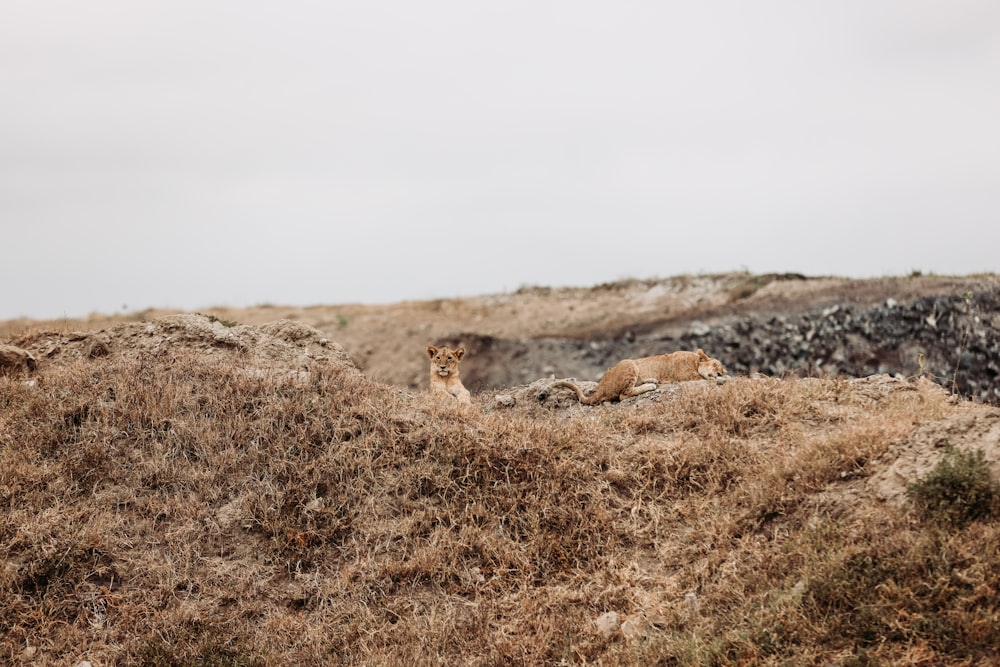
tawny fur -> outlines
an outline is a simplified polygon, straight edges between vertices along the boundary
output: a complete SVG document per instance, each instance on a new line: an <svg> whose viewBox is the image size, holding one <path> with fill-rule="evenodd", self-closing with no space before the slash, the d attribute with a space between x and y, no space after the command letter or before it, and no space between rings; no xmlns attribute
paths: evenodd
<svg viewBox="0 0 1000 667"><path fill-rule="evenodd" d="M555 382L549 386L546 395L554 388L565 387L573 390L581 403L587 405L592 405L611 400L620 400L638 395L656 389L658 383L706 379L713 379L729 376L720 360L707 355L701 348L694 352L682 351L636 359L624 359L612 367L604 374L594 392L589 397L573 382L562 380Z"/></svg>
<svg viewBox="0 0 1000 667"><path fill-rule="evenodd" d="M460 361L464 358L466 351L464 347L460 347L454 350L444 347L427 346L426 351L430 360L429 387L432 395L441 396L456 400L460 403L471 404L471 394L464 386L461 380L458 366Z"/></svg>

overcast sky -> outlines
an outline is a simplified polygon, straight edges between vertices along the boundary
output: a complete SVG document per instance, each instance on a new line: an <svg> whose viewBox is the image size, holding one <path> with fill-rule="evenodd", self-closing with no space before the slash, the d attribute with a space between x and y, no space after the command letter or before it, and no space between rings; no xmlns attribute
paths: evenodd
<svg viewBox="0 0 1000 667"><path fill-rule="evenodd" d="M380 0L267 2L250 0L4 0L0 22L0 317L61 317L157 307L196 309L219 305L371 303L504 292L526 285L589 285L616 279L737 270L855 276L1000 271L1000 3L995 0L575 1Z"/></svg>

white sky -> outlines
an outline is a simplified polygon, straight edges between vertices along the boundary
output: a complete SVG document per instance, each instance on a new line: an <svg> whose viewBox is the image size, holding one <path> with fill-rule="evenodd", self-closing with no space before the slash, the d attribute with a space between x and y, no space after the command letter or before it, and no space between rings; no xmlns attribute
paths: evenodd
<svg viewBox="0 0 1000 667"><path fill-rule="evenodd" d="M659 1L289 0L6 0L0 10L0 317L62 317L154 307L382 302L500 292L526 285L588 285L615 279L746 269L857 276L1000 271L1000 3L995 0L771 0Z"/></svg>

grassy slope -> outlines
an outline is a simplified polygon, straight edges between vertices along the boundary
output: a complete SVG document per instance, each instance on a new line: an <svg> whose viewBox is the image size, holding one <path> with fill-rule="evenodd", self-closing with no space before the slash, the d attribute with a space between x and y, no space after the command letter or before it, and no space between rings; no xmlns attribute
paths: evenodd
<svg viewBox="0 0 1000 667"><path fill-rule="evenodd" d="M109 356L52 366L32 387L18 378L0 378L0 663L31 657L41 663L204 665L351 664L828 664L971 664L996 658L1000 637L1000 524L995 520L942 529L873 499L862 487L871 460L924 423L979 406L953 402L929 382L885 392L842 380L737 379L723 386L689 383L660 401L566 410L526 404L509 410L430 404L425 396L373 382L332 362L307 374L262 373L238 360L180 353L124 359ZM598 634L593 620L609 610L628 616L630 636Z"/></svg>

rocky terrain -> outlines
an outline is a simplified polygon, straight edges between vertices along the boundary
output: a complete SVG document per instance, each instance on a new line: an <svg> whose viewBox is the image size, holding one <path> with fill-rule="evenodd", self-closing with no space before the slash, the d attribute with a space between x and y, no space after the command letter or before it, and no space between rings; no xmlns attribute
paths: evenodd
<svg viewBox="0 0 1000 667"><path fill-rule="evenodd" d="M646 356L674 350L703 348L724 362L731 374L864 377L875 374L910 376L928 375L956 390L959 394L985 402L1000 402L1000 293L994 285L975 294L924 297L901 303L891 298L877 305L834 304L786 314L778 312L714 318L711 325L700 319L678 324L677 320L625 328L619 335L585 340L549 337L527 341L514 341L468 334L454 337L454 343L462 341L490 361L479 366L472 386L499 387L542 372L593 379L620 359Z"/></svg>

